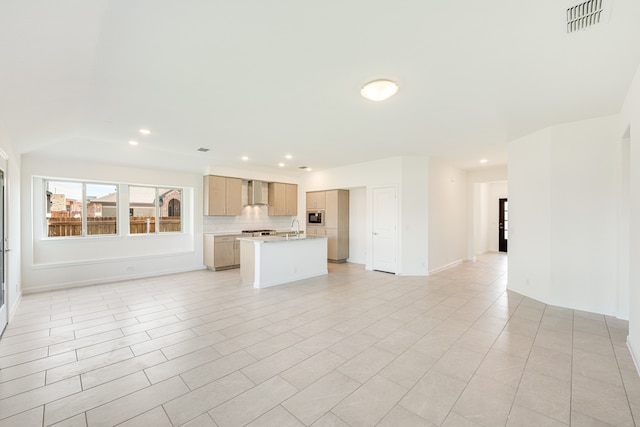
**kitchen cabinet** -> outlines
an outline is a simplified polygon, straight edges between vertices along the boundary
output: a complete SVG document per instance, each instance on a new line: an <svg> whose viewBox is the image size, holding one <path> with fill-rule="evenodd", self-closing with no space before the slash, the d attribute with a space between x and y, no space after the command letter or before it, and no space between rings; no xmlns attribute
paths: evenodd
<svg viewBox="0 0 640 427"><path fill-rule="evenodd" d="M325 228L326 227L312 226L308 226L306 230L306 234L310 236L324 236L326 235Z"/></svg>
<svg viewBox="0 0 640 427"><path fill-rule="evenodd" d="M219 270L239 267L240 263L240 245L237 239L241 235L216 236L209 234L204 234L204 263L208 269L215 270Z"/></svg>
<svg viewBox="0 0 640 427"><path fill-rule="evenodd" d="M314 210L325 209L326 205L326 200L325 191L320 191L316 192L306 192L306 208L309 210Z"/></svg>
<svg viewBox="0 0 640 427"><path fill-rule="evenodd" d="M297 216L297 185L284 183L273 182L268 184L268 215L273 216Z"/></svg>
<svg viewBox="0 0 640 427"><path fill-rule="evenodd" d="M325 192L326 197L325 220L325 232L328 239L328 260L335 262L345 262L349 255L349 190L331 190Z"/></svg>
<svg viewBox="0 0 640 427"><path fill-rule="evenodd" d="M215 216L238 216L242 215L242 179L229 177L210 175L204 176L204 215Z"/></svg>

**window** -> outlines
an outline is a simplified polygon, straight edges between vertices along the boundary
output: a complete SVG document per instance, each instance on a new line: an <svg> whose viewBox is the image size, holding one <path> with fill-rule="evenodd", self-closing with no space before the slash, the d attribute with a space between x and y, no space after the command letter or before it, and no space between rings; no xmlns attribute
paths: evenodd
<svg viewBox="0 0 640 427"><path fill-rule="evenodd" d="M104 235L114 235L118 234L117 219L118 213L117 198L117 185L113 184L64 181L44 180L46 204L47 237L87 236Z"/></svg>
<svg viewBox="0 0 640 427"><path fill-rule="evenodd" d="M178 232L182 231L182 216L181 212L182 194L182 190L175 188L144 187L138 186L129 186L129 224L130 234L146 234L172 232Z"/></svg>

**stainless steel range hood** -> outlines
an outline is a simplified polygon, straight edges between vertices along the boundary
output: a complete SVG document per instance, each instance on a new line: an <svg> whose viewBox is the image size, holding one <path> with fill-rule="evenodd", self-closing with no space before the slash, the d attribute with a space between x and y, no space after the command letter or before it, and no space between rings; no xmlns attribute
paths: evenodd
<svg viewBox="0 0 640 427"><path fill-rule="evenodd" d="M252 180L248 182L248 205L265 205L269 202L263 197L263 190L268 185L264 181Z"/></svg>

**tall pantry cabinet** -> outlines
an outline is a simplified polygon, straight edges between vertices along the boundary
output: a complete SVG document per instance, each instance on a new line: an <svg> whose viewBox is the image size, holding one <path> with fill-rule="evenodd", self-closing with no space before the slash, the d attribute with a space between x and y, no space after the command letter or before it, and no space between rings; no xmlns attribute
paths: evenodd
<svg viewBox="0 0 640 427"><path fill-rule="evenodd" d="M328 239L328 252L327 257L329 261L336 262L345 262L349 256L349 190L330 190L321 192L311 192L307 193L307 208L318 208L314 204L320 201L324 204L324 226L317 226L307 225L307 235L326 235Z"/></svg>

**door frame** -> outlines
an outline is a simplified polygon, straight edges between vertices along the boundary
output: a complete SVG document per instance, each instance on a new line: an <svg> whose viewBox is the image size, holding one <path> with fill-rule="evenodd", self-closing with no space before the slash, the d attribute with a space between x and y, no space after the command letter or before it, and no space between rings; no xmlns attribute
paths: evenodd
<svg viewBox="0 0 640 427"><path fill-rule="evenodd" d="M0 196L3 200L0 200L0 219L0 227L2 227L0 235L0 253L2 257L2 265L0 269L2 270L2 277L0 277L1 285L3 288L2 296L3 300L0 306L0 336L2 335L8 323L9 315L9 309L8 305L9 301L8 282L8 253L10 249L6 247L8 242L7 231L7 201L8 163L6 154L0 148L0 171L2 174L2 178L0 181Z"/></svg>
<svg viewBox="0 0 640 427"><path fill-rule="evenodd" d="M399 274L399 234L398 235L399 227L399 190L397 185L388 185L384 186L371 187L371 200L370 204L371 208L371 230L370 234L371 250L371 258L370 269L373 270L387 272L393 274ZM375 225L375 194L376 190L382 190L385 189L389 189L393 190L395 202L393 205L395 220L395 229L393 233L393 239L394 265L392 269L393 271L387 271L387 269L381 270L376 269L375 256L375 232L376 234Z"/></svg>
<svg viewBox="0 0 640 427"><path fill-rule="evenodd" d="M498 213L499 211L498 234L498 251L508 253L508 238L509 237L505 238L505 223L506 221L507 232L508 234L508 218L504 219L505 205L508 201L508 198L499 198L499 206ZM507 213L508 211L508 204L507 206Z"/></svg>

